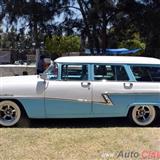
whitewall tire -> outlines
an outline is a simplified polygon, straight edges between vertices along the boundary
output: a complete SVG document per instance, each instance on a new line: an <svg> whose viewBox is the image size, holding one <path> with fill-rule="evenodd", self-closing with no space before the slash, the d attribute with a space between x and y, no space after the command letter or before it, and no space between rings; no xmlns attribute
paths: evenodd
<svg viewBox="0 0 160 160"><path fill-rule="evenodd" d="M21 117L21 112L20 108L15 102L8 100L3 100L5 101L1 101L0 104L0 125L4 126L5 127L10 127L16 125L19 121Z"/></svg>
<svg viewBox="0 0 160 160"><path fill-rule="evenodd" d="M154 106L152 105L136 105L136 107L135 105L129 114L129 117L133 123L139 126L147 126L152 124L156 118L156 110Z"/></svg>

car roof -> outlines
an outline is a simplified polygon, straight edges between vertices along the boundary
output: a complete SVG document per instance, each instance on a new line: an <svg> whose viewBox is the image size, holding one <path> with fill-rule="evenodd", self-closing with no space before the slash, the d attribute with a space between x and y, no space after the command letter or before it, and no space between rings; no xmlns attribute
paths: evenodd
<svg viewBox="0 0 160 160"><path fill-rule="evenodd" d="M97 63L108 63L113 64L111 63L122 64L160 64L160 60L156 58L143 57L124 56L70 56L66 57L62 57L58 58L53 62L60 63L70 63L74 64L75 63L94 63L92 64Z"/></svg>

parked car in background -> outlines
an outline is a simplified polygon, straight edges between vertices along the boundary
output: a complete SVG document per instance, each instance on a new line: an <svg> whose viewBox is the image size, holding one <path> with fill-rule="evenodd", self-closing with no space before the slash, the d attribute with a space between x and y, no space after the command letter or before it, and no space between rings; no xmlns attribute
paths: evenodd
<svg viewBox="0 0 160 160"><path fill-rule="evenodd" d="M141 57L95 56L76 56L74 57L63 57L56 59L52 65L41 75L10 77L4 77L0 78L0 124L3 126L13 126L22 123L23 116L27 116L27 118L85 118L108 117L127 117L138 126L147 126L152 124L156 119L160 110L160 59Z"/></svg>

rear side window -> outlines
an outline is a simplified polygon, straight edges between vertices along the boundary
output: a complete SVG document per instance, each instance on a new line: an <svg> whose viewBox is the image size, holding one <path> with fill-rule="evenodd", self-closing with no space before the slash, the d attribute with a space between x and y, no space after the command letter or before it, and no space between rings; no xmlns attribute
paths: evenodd
<svg viewBox="0 0 160 160"><path fill-rule="evenodd" d="M129 78L125 70L124 66L116 65L95 65L94 68L94 79L97 80L105 80L120 81L128 81L129 79Z"/></svg>
<svg viewBox="0 0 160 160"><path fill-rule="evenodd" d="M155 82L160 82L160 67L156 67L144 66L132 66L131 68L136 80L139 81Z"/></svg>
<svg viewBox="0 0 160 160"><path fill-rule="evenodd" d="M84 80L88 80L88 66L86 65L72 65L68 64L66 65L62 65L62 75L61 79L64 80L70 80L77 81Z"/></svg>

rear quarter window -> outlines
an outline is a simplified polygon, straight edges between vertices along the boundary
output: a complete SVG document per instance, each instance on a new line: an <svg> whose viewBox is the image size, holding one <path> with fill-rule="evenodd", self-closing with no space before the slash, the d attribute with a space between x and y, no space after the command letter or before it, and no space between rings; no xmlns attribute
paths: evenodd
<svg viewBox="0 0 160 160"><path fill-rule="evenodd" d="M136 81L140 81L153 82L160 82L160 65L159 67L149 66L131 66L131 69L136 80Z"/></svg>

